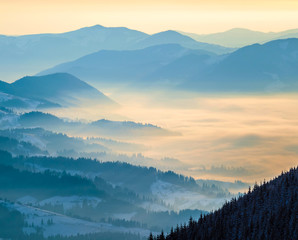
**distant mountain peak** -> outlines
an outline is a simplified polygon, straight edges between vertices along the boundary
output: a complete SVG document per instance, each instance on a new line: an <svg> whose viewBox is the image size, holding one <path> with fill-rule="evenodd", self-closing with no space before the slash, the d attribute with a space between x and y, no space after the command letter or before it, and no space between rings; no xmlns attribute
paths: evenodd
<svg viewBox="0 0 298 240"><path fill-rule="evenodd" d="M151 35L152 37L157 36L169 36L174 37L172 36L177 36L185 38L189 38L189 37L182 34L176 31L172 30L166 30L168 31L164 31Z"/></svg>
<svg viewBox="0 0 298 240"><path fill-rule="evenodd" d="M259 31L250 30L252 29L240 28L234 28L230 29L224 32L258 32L263 33Z"/></svg>
<svg viewBox="0 0 298 240"><path fill-rule="evenodd" d="M100 30L105 28L107 28L101 25L97 24L96 25L85 27L78 29L76 30Z"/></svg>
<svg viewBox="0 0 298 240"><path fill-rule="evenodd" d="M109 30L123 30L135 32L139 32L139 31L135 30L125 27L108 27L98 24L95 25L86 27L85 27L78 29L72 32L81 31L92 31ZM142 33L146 35L145 33L141 32L139 33Z"/></svg>
<svg viewBox="0 0 298 240"><path fill-rule="evenodd" d="M165 30L167 31L163 31L156 34L167 34L165 33L172 34L177 34L181 35L181 34L174 30Z"/></svg>
<svg viewBox="0 0 298 240"><path fill-rule="evenodd" d="M27 97L38 99L44 99L57 102L62 103L62 105L66 105L74 103L75 99L92 99L98 101L98 103L103 104L115 105L115 102L114 102L102 93L95 88L85 82L74 76L68 73L63 72L59 72L46 75L38 76L27 76L20 79L16 81L11 84L9 84L10 92L11 93L18 96Z"/></svg>
<svg viewBox="0 0 298 240"><path fill-rule="evenodd" d="M51 83L60 84L64 83L65 84L71 84L70 87L73 86L74 83L80 83L83 85L88 86L91 88L93 88L86 83L82 81L76 77L68 73L64 72L57 72L59 73L54 73L46 75L40 76L26 76L12 83L12 85L17 86L26 82L28 84L29 82L38 84L42 81L44 83L51 81Z"/></svg>
<svg viewBox="0 0 298 240"><path fill-rule="evenodd" d="M103 25L97 24L95 25L89 27L91 28L105 28Z"/></svg>

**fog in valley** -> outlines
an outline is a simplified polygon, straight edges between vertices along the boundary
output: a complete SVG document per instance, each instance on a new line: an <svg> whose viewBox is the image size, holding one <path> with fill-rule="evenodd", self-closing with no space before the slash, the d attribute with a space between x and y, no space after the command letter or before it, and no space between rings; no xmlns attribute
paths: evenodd
<svg viewBox="0 0 298 240"><path fill-rule="evenodd" d="M152 34L124 27L110 27L95 25L68 32L17 36L0 35L0 150L0 238L16 240L21 239L84 240L88 239L125 240L166 239L183 239L288 239L298 233L295 223L297 176L298 139L298 67L298 29L291 29L277 33L256 32L248 29L237 29L206 35L169 30Z"/></svg>
<svg viewBox="0 0 298 240"><path fill-rule="evenodd" d="M178 161L168 165L168 170L173 170L198 179L213 179L229 181L240 180L252 183L273 177L282 169L286 169L294 164L298 152L297 125L296 107L298 103L298 97L290 94L279 95L275 94L252 94L244 96L217 94L207 94L175 92L167 93L163 92L149 91L138 93L107 89L102 92L122 105L114 110L104 109L91 103L84 107L63 109L51 109L47 111L67 120L77 120L88 122L104 118L112 120L125 121L130 121L153 124L173 132L170 136L132 136L128 135L114 136L116 140L143 145L142 151L136 150L136 154L140 153L146 157L156 159L171 158ZM124 150L117 153L133 154ZM81 133L79 137L89 137ZM158 165L158 160L153 163Z"/></svg>

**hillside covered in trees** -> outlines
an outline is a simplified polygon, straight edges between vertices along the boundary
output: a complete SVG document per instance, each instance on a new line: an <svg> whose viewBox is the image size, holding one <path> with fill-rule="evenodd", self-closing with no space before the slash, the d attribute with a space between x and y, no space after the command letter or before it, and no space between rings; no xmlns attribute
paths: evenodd
<svg viewBox="0 0 298 240"><path fill-rule="evenodd" d="M220 189L206 186L204 188L197 184L193 178L183 176L170 171L163 172L154 168L141 167L119 162L101 162L97 160L84 158L77 159L62 157L30 156L13 156L8 152L0 150L0 238L40 240L47 239L71 239L75 240L86 239L103 239L107 240L122 239L136 240L147 239L151 230L156 234L163 229L169 231L173 224L186 222L190 215L197 219L208 211L196 209L182 209L178 212L170 205L158 198L159 192L152 191L160 185L176 191L180 190L181 198L188 193L199 197L204 193L212 198L218 194L225 194ZM17 140L15 146L19 145Z"/></svg>
<svg viewBox="0 0 298 240"><path fill-rule="evenodd" d="M297 222L298 214L298 168L296 167L274 179L268 182L265 182L259 185L255 184L252 191L250 188L247 193L237 199L233 198L230 202L225 203L222 208L207 215L203 216L197 221L190 219L188 225L177 227L166 236L162 233L156 237L150 235L149 239L165 240L194 240L231 239L235 240L242 239L288 239L298 239L298 226Z"/></svg>

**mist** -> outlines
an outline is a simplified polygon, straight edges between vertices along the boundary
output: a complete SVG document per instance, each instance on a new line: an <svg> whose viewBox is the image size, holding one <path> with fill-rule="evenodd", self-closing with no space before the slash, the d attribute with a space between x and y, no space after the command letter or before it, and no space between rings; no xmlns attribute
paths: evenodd
<svg viewBox="0 0 298 240"><path fill-rule="evenodd" d="M58 116L72 120L88 122L104 118L111 120L131 121L156 125L177 134L166 136L113 136L114 139L144 146L139 153L146 157L155 159L172 158L179 161L179 167L175 166L175 171L199 179L213 179L230 181L239 180L250 182L261 181L265 178L269 179L279 173L281 169L287 169L297 163L296 158L298 153L297 120L296 107L298 103L298 97L291 94L280 95L276 94L249 95L225 94L211 95L178 91L169 93L148 90L139 93L113 89L100 89L122 106L117 109L102 109L90 104L81 108L53 109L48 111ZM81 132L80 137L87 137Z"/></svg>

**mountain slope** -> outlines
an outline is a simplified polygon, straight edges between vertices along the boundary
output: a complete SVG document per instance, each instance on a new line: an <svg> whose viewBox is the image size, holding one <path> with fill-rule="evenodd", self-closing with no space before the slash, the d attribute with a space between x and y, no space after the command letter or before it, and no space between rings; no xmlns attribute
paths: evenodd
<svg viewBox="0 0 298 240"><path fill-rule="evenodd" d="M200 35L200 34L189 33L181 32L183 34L192 38L197 41L204 42L211 44L217 44L225 47L236 48L257 43L263 43L277 39L296 38L298 37L298 29L294 29L280 32L264 32L254 31L247 29L239 28L235 28L224 32L209 34Z"/></svg>
<svg viewBox="0 0 298 240"><path fill-rule="evenodd" d="M123 162L100 162L96 160L87 158L80 158L76 159L63 157L47 157L43 156L29 157L17 157L13 158L6 152L0 150L0 163L13 166L22 169L27 169L40 172L48 170L61 173L62 172L94 180L98 178L102 179L110 184L124 189L122 200L125 196L125 189L134 192L140 197L146 197L140 203L142 208L160 211L174 210L177 211L189 209L200 209L209 210L221 205L225 202L225 200L232 197L230 193L221 189L217 189L211 186L204 186L197 184L193 178L177 174L171 171L164 172L152 167L146 167L136 166ZM117 188L109 189L117 192ZM150 201L150 199L154 199L159 201Z"/></svg>
<svg viewBox="0 0 298 240"><path fill-rule="evenodd" d="M203 49L218 53L230 52L232 50L223 47L204 43L199 43L188 37L172 31L153 35L153 36L134 30L122 27L104 27L96 24L95 26L83 28L69 32L57 34L42 34L18 36L10 36L0 35L0 78L6 81L11 81L26 75L32 75L43 70L64 62L73 60L100 50L130 50L142 48L163 43L178 43L194 49Z"/></svg>
<svg viewBox="0 0 298 240"><path fill-rule="evenodd" d="M103 119L89 123L84 123L77 121L65 121L53 115L36 111L25 113L20 115L18 119L18 125L26 128L30 128L41 127L51 131L68 133L69 134L79 136L102 136L122 138L135 138L136 136L141 137L157 137L176 135L180 133L176 133L151 124L136 123L131 121L112 121Z"/></svg>
<svg viewBox="0 0 298 240"><path fill-rule="evenodd" d="M298 39L292 38L293 39L278 40L272 41L262 45L256 44L241 48L234 52L229 54L217 56L200 50L192 50L184 48L178 45L163 45L155 46L140 50L130 51L101 51L84 57L73 62L66 63L42 72L43 74L60 71L65 71L83 78L95 84L102 83L116 84L119 86L127 86L142 89L149 86L157 87L159 89L163 86L195 91L222 92L272 92L295 91L298 89Z"/></svg>
<svg viewBox="0 0 298 240"><path fill-rule="evenodd" d="M129 47L136 42L141 40L149 36L148 34L138 31L130 29L123 27L105 27L100 25L96 25L91 27L86 27L73 31L60 34L58 36L68 39L78 46L80 49L81 53L85 55L87 50L91 52L97 51L101 49L121 50L125 49Z"/></svg>
<svg viewBox="0 0 298 240"><path fill-rule="evenodd" d="M177 44L167 44L163 45L154 46L139 50L121 51L100 51L83 57L77 60L59 65L53 68L41 72L40 75L58 72L66 72L72 74L95 84L101 83L102 84L107 84L128 85L134 82L141 82L146 76L151 74L163 67L179 58L190 54L199 55L213 56L213 54L209 52L201 50L192 50L182 47Z"/></svg>
<svg viewBox="0 0 298 240"><path fill-rule="evenodd" d="M28 98L12 94L12 89L10 84L6 83L2 85L0 81L0 107L16 109L28 109L32 110L32 109L53 108L57 108L61 107L61 105L57 103L52 102L45 99L37 99L29 97Z"/></svg>
<svg viewBox="0 0 298 240"><path fill-rule="evenodd" d="M72 60L102 49L126 49L138 41L146 37L147 34L137 31L124 28L107 28L96 24L95 26L83 28L78 30L59 34L42 34L18 36L0 36L0 50L1 54L0 59L0 76L3 80L10 81L25 75L31 75L44 69L63 62Z"/></svg>
<svg viewBox="0 0 298 240"><path fill-rule="evenodd" d="M138 228L149 233L146 229L156 230L169 229L171 225L177 222L181 223L187 220L188 216L192 215L197 218L206 211L186 209L178 213L171 211L170 205L166 205L160 200L150 194L150 184L160 178L173 183L177 187L192 190L194 194L200 195L199 188L193 179L188 178L169 172L165 173L152 168L138 167L118 162L100 162L96 160L80 158L76 160L62 157L18 157L14 158L7 152L0 151L0 197L27 207L31 207L54 214L84 219L90 222L104 222L119 226L124 230L131 227L131 233L138 233L137 229L133 230L132 228ZM31 223L38 226L43 225L39 217L35 215L25 219L33 227ZM73 233L68 235L77 235L76 226L69 229ZM43 228L41 232L46 233L47 229ZM57 235L56 231L50 235ZM152 210L147 208L152 205ZM103 228L103 233L108 230ZM47 219L43 220L45 224Z"/></svg>
<svg viewBox="0 0 298 240"><path fill-rule="evenodd" d="M52 74L43 76L30 76L24 77L10 84L4 85L2 91L13 95L26 98L37 99L43 99L55 102L63 105L74 104L80 103L77 100L93 100L100 104L116 105L114 102L96 89L86 83L75 77L69 74L65 73L56 73Z"/></svg>
<svg viewBox="0 0 298 240"><path fill-rule="evenodd" d="M10 84L9 86L9 83L5 82L0 80L0 91L2 92L6 92L9 88Z"/></svg>
<svg viewBox="0 0 298 240"><path fill-rule="evenodd" d="M238 91L243 92L256 91L260 92L267 91L279 92L280 91L296 91L298 88L297 76L298 78L298 39L292 38L294 39L278 40L273 41L262 45L256 44L242 48L222 58L198 72L194 72L193 76L186 81L184 87L191 89L196 89L200 91Z"/></svg>
<svg viewBox="0 0 298 240"><path fill-rule="evenodd" d="M199 54L190 53L190 54L183 56L164 66L163 66L155 71L144 78L145 82L153 83L157 83L170 82L172 86L178 86L184 83L188 79L205 69L209 66L211 62L216 60L220 57L215 56L211 56L206 54L202 54L198 55Z"/></svg>
<svg viewBox="0 0 298 240"><path fill-rule="evenodd" d="M146 238L140 236L147 236L149 231L141 228L127 228L113 225L109 223L101 222L94 222L87 220L80 219L75 216L68 216L50 211L18 203L7 202L0 200L0 210L3 215L0 218L1 223L0 232L0 236L6 239L19 240L17 239L28 240L44 240L48 239L55 240L82 240L99 239L114 240L119 239L142 240ZM8 218L11 221L7 221Z"/></svg>
<svg viewBox="0 0 298 240"><path fill-rule="evenodd" d="M206 43L198 42L191 38L187 36L181 34L175 31L169 30L168 31L157 33L147 37L145 39L141 40L136 44L135 44L134 48L144 48L157 45L164 44L178 44L186 48L193 49L197 49L204 50L215 53L220 54L227 53L232 51L232 49L228 49L224 47L217 45L213 45Z"/></svg>
<svg viewBox="0 0 298 240"><path fill-rule="evenodd" d="M164 238L163 234L157 237L157 239L165 239L169 240L176 239L181 239L185 240L192 239L210 240L221 239L285 239L298 239L298 233L297 215L298 211L298 168L293 168L288 172L281 175L277 178L269 182L259 186L256 184L252 192L250 191L246 194L225 204L222 208L201 218L197 221L190 220L188 226L177 228Z"/></svg>

